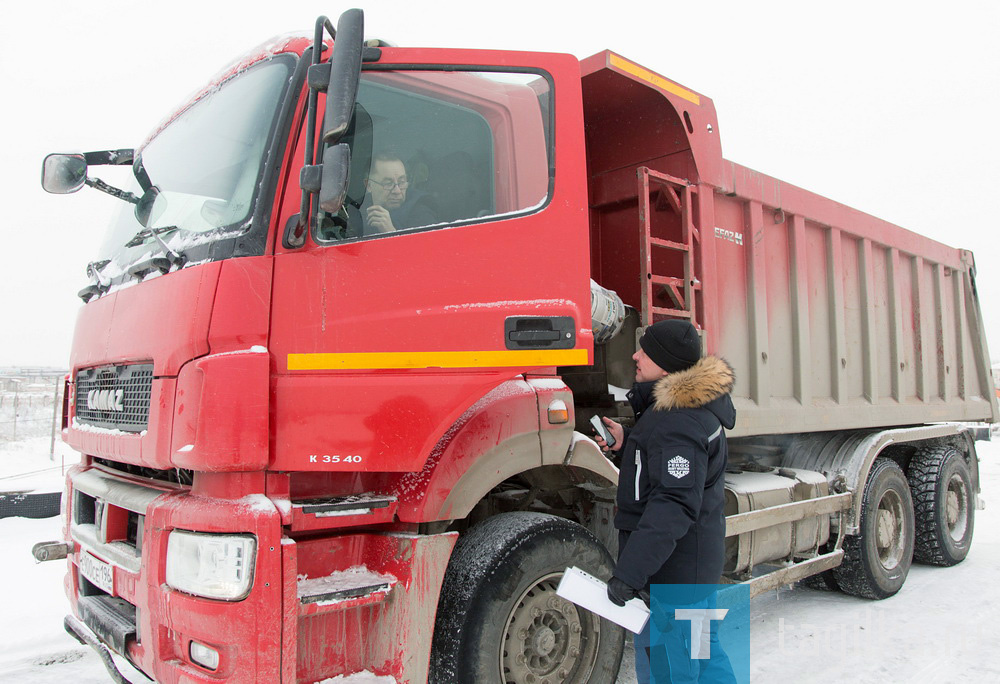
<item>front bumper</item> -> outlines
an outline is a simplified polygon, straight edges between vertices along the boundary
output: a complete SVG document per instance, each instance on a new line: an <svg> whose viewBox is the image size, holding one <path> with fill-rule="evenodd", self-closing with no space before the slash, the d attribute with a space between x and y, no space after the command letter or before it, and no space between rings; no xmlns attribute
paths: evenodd
<svg viewBox="0 0 1000 684"><path fill-rule="evenodd" d="M120 664L112 675L116 681L143 681L123 674L120 663L129 662L145 675L163 683L274 682L314 681L365 670L394 676L400 681L426 680L431 636L441 583L457 534L430 535L330 526L320 533L288 511L284 520L272 501L260 494L225 499L196 494L183 487L152 488L152 483L125 478L98 468L80 468L70 473L69 532L72 542L66 586L74 614L66 625L75 636L97 649L106 665ZM166 558L169 534L176 529L219 534L253 534L257 540L255 570L250 595L239 601L212 600L186 594L166 585ZM349 592L329 590L330 579L358 576L359 568L389 580L374 587L362 581ZM192 643L219 653L217 667L206 670L192 656ZM118 527L143 530L116 542L114 517L131 522ZM322 518L326 521L353 521L358 515ZM292 540L298 524L302 537ZM94 575L95 563L105 574Z"/></svg>
<svg viewBox="0 0 1000 684"><path fill-rule="evenodd" d="M280 681L281 654L281 523L277 509L261 494L231 500L193 495L187 488L134 481L99 469L78 469L70 473L69 530L73 545L66 585L76 622L87 628L92 636L114 654L124 657L145 675L161 682ZM226 534L253 534L257 540L253 587L247 597L239 601L212 600L183 593L166 584L167 539L173 529ZM210 671L191 658L191 642L211 648L220 654L218 666ZM91 582L80 567L83 560L87 566L100 565L107 574L100 580Z"/></svg>

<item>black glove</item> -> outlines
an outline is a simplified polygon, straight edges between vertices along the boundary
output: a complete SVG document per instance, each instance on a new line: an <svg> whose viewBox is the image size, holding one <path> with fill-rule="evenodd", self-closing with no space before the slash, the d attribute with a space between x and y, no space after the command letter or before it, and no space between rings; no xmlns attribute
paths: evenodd
<svg viewBox="0 0 1000 684"><path fill-rule="evenodd" d="M608 599L617 606L624 606L630 600L639 596L640 592L616 577L612 577L608 583L607 588Z"/></svg>

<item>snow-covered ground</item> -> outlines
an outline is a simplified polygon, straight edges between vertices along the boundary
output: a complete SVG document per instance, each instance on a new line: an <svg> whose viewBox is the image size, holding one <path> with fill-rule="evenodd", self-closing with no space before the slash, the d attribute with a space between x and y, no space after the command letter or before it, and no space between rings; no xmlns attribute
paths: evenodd
<svg viewBox="0 0 1000 684"><path fill-rule="evenodd" d="M818 684L848 682L1000 682L1000 650L989 620L1000 610L1000 584L993 580L1000 563L1000 503L977 513L974 547L965 562L951 569L914 565L905 586L898 595L877 603L835 593L802 588L785 589L758 597L754 602L752 682L794 681ZM110 681L100 661L91 650L78 644L62 630L62 619L68 609L62 586L65 565L61 562L34 564L29 551L35 541L59 539L59 518L37 520L0 518L0 548L5 558L0 574L4 591L0 624L0 681L30 684L53 684L71 680L76 684L95 684ZM61 450L50 462L46 438L0 448L0 490L60 491ZM983 497L989 502L1000 502L1000 443L979 443ZM634 683L634 670L626 661L618 684ZM10 477L19 472L32 472L30 477Z"/></svg>
<svg viewBox="0 0 1000 684"><path fill-rule="evenodd" d="M21 441L0 443L0 493L21 491L38 493L62 491L65 471L79 460L78 454L57 437L53 445L51 437L38 437Z"/></svg>

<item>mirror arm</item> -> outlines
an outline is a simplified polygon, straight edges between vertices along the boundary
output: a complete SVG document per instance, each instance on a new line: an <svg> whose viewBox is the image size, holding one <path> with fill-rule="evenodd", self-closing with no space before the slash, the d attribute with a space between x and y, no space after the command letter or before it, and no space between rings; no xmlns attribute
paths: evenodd
<svg viewBox="0 0 1000 684"><path fill-rule="evenodd" d="M315 144L318 109L318 90L310 85L307 108L307 123L304 168L313 166L315 156ZM316 19L314 34L314 41L311 52L311 65L319 65L322 59L322 54L326 49L323 40L324 28L335 39L336 33L331 21L325 16L321 16ZM310 216L311 192L303 188L298 222L295 228L296 233L302 233L308 225Z"/></svg>
<svg viewBox="0 0 1000 684"><path fill-rule="evenodd" d="M309 89L307 110L305 156L302 177L307 183L300 182L302 193L298 222L290 232L296 245L304 243L304 229L312 224L312 209L319 218L323 212L337 213L341 210L346 194L350 163L350 148L345 144L338 144L350 125L356 102L364 46L363 33L364 27L363 12L358 9L350 9L341 14L336 31L327 17L321 16L316 20L309 75ZM321 69L324 30L335 39L333 53L329 61L329 77ZM317 142L318 104L319 90L326 90L328 94L322 129ZM312 196L318 191L318 201L314 204ZM320 155L322 149L322 164L316 164ZM336 93L336 98L329 97L329 93ZM319 188L315 183L319 179Z"/></svg>
<svg viewBox="0 0 1000 684"><path fill-rule="evenodd" d="M88 186L117 198L132 204L138 204L139 200L133 193L121 190L107 184L99 179L92 179L88 178L83 182Z"/></svg>
<svg viewBox="0 0 1000 684"><path fill-rule="evenodd" d="M135 153L133 149L121 149L113 150L97 151L82 153L88 166L107 165L129 165L133 163Z"/></svg>

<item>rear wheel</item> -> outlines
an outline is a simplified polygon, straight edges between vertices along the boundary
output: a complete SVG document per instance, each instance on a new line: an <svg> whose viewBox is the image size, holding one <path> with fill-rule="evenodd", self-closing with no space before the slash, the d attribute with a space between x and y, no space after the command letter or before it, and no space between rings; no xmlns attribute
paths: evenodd
<svg viewBox="0 0 1000 684"><path fill-rule="evenodd" d="M435 683L472 682L479 684L555 684L563 682L609 684L615 681L620 664L624 637L624 629L557 596L556 589L565 567L576 566L597 577L609 577L614 567L609 553L588 530L573 522L550 515L522 512L494 516L476 526L458 541L447 570L438 609L432 651L430 681Z"/></svg>
<svg viewBox="0 0 1000 684"><path fill-rule="evenodd" d="M914 503L916 535L913 559L919 562L941 566L952 566L964 560L970 549L973 535L975 516L974 493L970 468L961 451L949 446L941 446L919 450L910 462L908 476Z"/></svg>
<svg viewBox="0 0 1000 684"><path fill-rule="evenodd" d="M889 458L878 458L874 463L869 474L863 494L859 534L845 538L843 563L832 571L837 585L845 593L871 599L884 599L897 593L904 583L912 562L914 541L914 514L909 484L901 468Z"/></svg>

